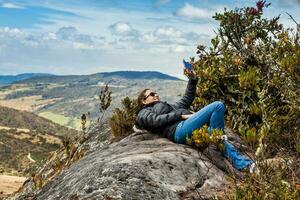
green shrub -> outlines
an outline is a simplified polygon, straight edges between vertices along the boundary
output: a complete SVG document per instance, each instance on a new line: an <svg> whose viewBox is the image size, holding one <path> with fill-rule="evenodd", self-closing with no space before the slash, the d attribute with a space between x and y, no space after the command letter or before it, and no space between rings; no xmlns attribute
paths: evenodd
<svg viewBox="0 0 300 200"><path fill-rule="evenodd" d="M291 152L299 152L300 104L299 98L300 94L300 90L299 86L300 80L300 53L299 24L296 30L290 29L284 29L282 24L279 24L279 16L272 19L263 18L263 9L269 5L262 1L258 1L256 7L250 7L232 10L221 13L217 13L214 17L220 24L217 34L211 41L211 47L207 48L201 45L198 46L199 61L192 58L194 68L201 81L194 106L196 110L215 100L220 100L224 101L228 111L227 120L232 127L237 130L252 146L256 146L260 137L264 138L263 142L267 143L268 146L276 146L277 148L268 148L270 155L275 155L278 149L283 148Z"/></svg>
<svg viewBox="0 0 300 200"><path fill-rule="evenodd" d="M259 165L261 171L259 175L246 175L243 180L236 180L228 195L224 195L222 199L300 199L299 189L300 185L300 164L299 160L300 150L300 43L300 27L296 21L296 29L285 28L279 22L279 17L268 19L263 17L263 10L270 5L261 0L253 7L237 8L233 10L226 10L222 13L217 13L214 17L220 24L216 35L211 41L211 46L207 48L201 44L197 48L198 60L191 59L195 71L201 79L193 107L197 110L213 101L220 100L224 101L227 109L226 118L227 124L234 129L253 147L260 146L260 153L256 160L262 161L272 158L282 157L292 161L281 167Z"/></svg>
<svg viewBox="0 0 300 200"><path fill-rule="evenodd" d="M112 116L109 120L109 124L111 128L115 140L117 141L127 136L132 132L132 128L135 122L136 114L135 114L138 105L136 100L125 97L122 101L122 108L117 108L113 111L113 115Z"/></svg>

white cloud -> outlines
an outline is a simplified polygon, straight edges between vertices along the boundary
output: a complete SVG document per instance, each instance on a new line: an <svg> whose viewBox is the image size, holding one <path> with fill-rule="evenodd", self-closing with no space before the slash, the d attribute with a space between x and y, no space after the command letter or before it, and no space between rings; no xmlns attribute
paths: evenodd
<svg viewBox="0 0 300 200"><path fill-rule="evenodd" d="M136 29L130 25L126 23L117 23L109 26L115 38L111 41L109 46L113 47L120 49L145 49L145 51L176 52L192 52L196 47L198 43L206 44L209 39L209 35L203 34L199 34L192 32L184 32L172 26L160 26L150 31L141 31Z"/></svg>
<svg viewBox="0 0 300 200"><path fill-rule="evenodd" d="M176 46L174 50L174 52L177 52L182 53L186 51L187 51L187 47L183 46L179 46L181 45L177 46Z"/></svg>
<svg viewBox="0 0 300 200"><path fill-rule="evenodd" d="M137 36L139 34L138 31L133 28L132 27L129 23L118 22L118 23L113 24L109 26L109 28L112 33L113 34L119 36Z"/></svg>
<svg viewBox="0 0 300 200"><path fill-rule="evenodd" d="M98 49L104 45L105 38L98 36L92 36L84 34L79 33L76 28L72 27L63 27L59 29L56 33L51 32L45 33L33 33L15 28L4 27L6 28L0 28L0 43L6 47L6 49L14 49L20 47L32 48L49 49L65 48L92 49ZM23 53L26 54L26 52Z"/></svg>
<svg viewBox="0 0 300 200"><path fill-rule="evenodd" d="M58 39L70 41L87 44L92 44L93 42L91 36L90 36L86 34L80 34L75 27L62 27L56 32L56 36Z"/></svg>
<svg viewBox="0 0 300 200"><path fill-rule="evenodd" d="M201 8L193 6L188 3L186 3L183 7L179 8L174 14L180 17L184 17L192 19L204 19L211 18L214 13L212 10Z"/></svg>
<svg viewBox="0 0 300 200"><path fill-rule="evenodd" d="M14 72L18 73L27 72L46 72L62 74L87 73L94 71L97 66L101 64L100 55L103 54L103 42L101 43L92 36L90 36L91 40L85 44L81 38L79 41L73 38L63 38L58 34L50 32L41 34L28 32L18 29L0 28L0 42L1 46L0 61L0 69L1 73L8 74ZM77 34L81 34L77 32Z"/></svg>
<svg viewBox="0 0 300 200"><path fill-rule="evenodd" d="M164 38L175 37L181 37L183 35L181 31L178 30L173 27L169 27L171 26L167 27L162 27L155 30L154 33L156 36Z"/></svg>
<svg viewBox="0 0 300 200"><path fill-rule="evenodd" d="M0 3L0 7L4 8L13 9L24 9L24 7L22 6L11 3L2 3L1 5Z"/></svg>
<svg viewBox="0 0 300 200"><path fill-rule="evenodd" d="M184 32L179 30L174 27L170 26L166 26L162 27L159 27L156 29L150 32L146 32L140 36L140 40L142 43L154 45L154 44L162 46L162 45L166 46L175 45L194 47L199 43L205 43L209 40L209 36L205 34L199 34L192 32Z"/></svg>
<svg viewBox="0 0 300 200"><path fill-rule="evenodd" d="M159 27L151 31L142 33L133 27L129 29L124 26L121 32L132 30L136 30L135 40L126 40L128 34L120 35L116 35L111 39L103 38L99 36L95 36L82 33L74 27L63 27L54 32L35 33L28 31L18 29L4 28L0 28L0 71L4 74L30 72L45 72L61 74L82 74L93 73L101 71L109 71L129 69L134 70L156 70L180 77L183 69L179 67L183 57L187 58L193 55L195 47L204 35L188 32L183 32L171 26Z"/></svg>
<svg viewBox="0 0 300 200"><path fill-rule="evenodd" d="M17 28L13 28L5 27L4 28L0 28L0 36L6 35L8 36L15 37L19 37L24 36L24 32Z"/></svg>
<svg viewBox="0 0 300 200"><path fill-rule="evenodd" d="M80 48L100 50L104 51L123 48L139 49L142 48L151 50L159 48L165 51L169 51L170 47L179 46L183 46L195 48L199 42L206 43L209 39L209 35L203 34L199 34L192 32L184 32L171 26L166 26L158 27L152 31L142 32L125 23L117 23L110 26L109 27L114 34L111 38L105 38L101 36L95 36L81 33L74 27L61 27L55 32L34 33L14 28L0 28L0 42L12 47L17 46L21 44L27 47L50 48ZM15 42L15 44L9 43L8 45L8 41Z"/></svg>

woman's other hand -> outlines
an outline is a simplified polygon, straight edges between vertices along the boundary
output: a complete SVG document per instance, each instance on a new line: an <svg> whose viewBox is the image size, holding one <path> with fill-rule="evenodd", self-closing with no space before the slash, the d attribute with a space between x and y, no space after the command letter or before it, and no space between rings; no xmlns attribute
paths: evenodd
<svg viewBox="0 0 300 200"><path fill-rule="evenodd" d="M181 115L182 120L183 119L187 119L194 114L188 114L186 115Z"/></svg>
<svg viewBox="0 0 300 200"><path fill-rule="evenodd" d="M194 70L190 70L186 68L184 68L184 73L187 77L192 79L196 79L196 74Z"/></svg>

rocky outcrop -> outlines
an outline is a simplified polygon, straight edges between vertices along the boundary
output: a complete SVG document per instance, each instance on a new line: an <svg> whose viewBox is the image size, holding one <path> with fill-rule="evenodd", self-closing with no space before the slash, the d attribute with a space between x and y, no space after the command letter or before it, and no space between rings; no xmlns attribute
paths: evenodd
<svg viewBox="0 0 300 200"><path fill-rule="evenodd" d="M228 163L220 154L216 153L210 148L203 153L186 145L176 144L165 138L146 132L138 133L134 133L118 142L112 143L107 143L111 131L106 131L104 137L103 132L98 132L95 136L88 139L89 144L93 143L93 139L100 136L105 139L90 146L90 151L82 158L74 163L68 168L64 169L61 173L38 190L30 190L28 187L11 199L39 199L43 200L50 199L155 199L211 199L215 193L222 190L226 184L226 172L230 171ZM30 185L30 181L26 184Z"/></svg>

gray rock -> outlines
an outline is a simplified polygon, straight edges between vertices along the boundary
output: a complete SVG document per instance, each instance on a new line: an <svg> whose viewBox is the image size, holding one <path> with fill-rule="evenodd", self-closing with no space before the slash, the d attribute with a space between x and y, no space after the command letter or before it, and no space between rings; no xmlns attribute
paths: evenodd
<svg viewBox="0 0 300 200"><path fill-rule="evenodd" d="M226 173L233 170L226 159L212 147L207 148L203 153L186 145L177 144L165 138L146 132L138 133L134 133L118 142L104 145L100 141L97 149L97 145L93 144L93 151L91 151L81 159L72 164L69 168L63 170L61 174L57 176L40 189L32 193L24 194L15 197L15 199L37 199L44 200L49 199L53 200L58 199L153 199L157 200L162 199L211 199L215 193L224 189L227 183L225 179ZM89 141L93 141L90 137Z"/></svg>

